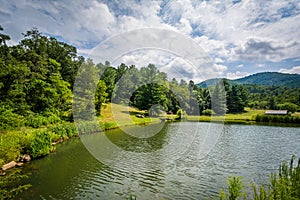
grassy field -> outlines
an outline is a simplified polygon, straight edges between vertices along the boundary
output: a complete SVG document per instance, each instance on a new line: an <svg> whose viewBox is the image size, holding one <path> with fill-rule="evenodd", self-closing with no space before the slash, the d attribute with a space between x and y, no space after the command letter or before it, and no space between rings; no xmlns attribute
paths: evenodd
<svg viewBox="0 0 300 200"><path fill-rule="evenodd" d="M194 121L211 122L209 121L218 122L233 122L240 123L238 122L248 123L255 122L255 116L259 114L261 114L260 115L265 113L265 110L252 110L246 107L245 112L236 114L227 114L224 116L203 116L205 115L199 116L188 116L187 119L189 121Z"/></svg>
<svg viewBox="0 0 300 200"><path fill-rule="evenodd" d="M105 128L108 129L115 128L120 126L137 125L142 125L152 123L159 123L161 119L157 118L152 118L148 117L142 118L137 117L137 115L145 115L145 111L141 111L135 108L122 105L114 104L104 104L101 114L101 117L99 117L99 123L105 124ZM255 122L255 116L259 114L264 114L265 110L252 110L246 107L245 112L237 114L227 114L224 116L203 116L205 115L199 116L187 116L187 121L214 122L225 122L248 123ZM174 119L177 115L162 115L159 117L165 117ZM293 115L298 115L300 113L296 113Z"/></svg>
<svg viewBox="0 0 300 200"><path fill-rule="evenodd" d="M136 116L143 116L145 115L145 111L141 111L133 107L132 107L110 103L108 104L104 104L99 119L100 124L104 124L105 129L109 129L116 128L122 126L139 125L143 125L153 123L159 123L161 120L158 118L151 117L147 117L141 118Z"/></svg>
<svg viewBox="0 0 300 200"><path fill-rule="evenodd" d="M237 114L227 114L224 116L188 116L187 119L189 121L197 121L208 122L212 121L219 122L234 122L238 123L241 122L245 123L249 122L254 122L255 120L255 116L258 114L264 114L265 110L252 110L246 107L245 112Z"/></svg>
<svg viewBox="0 0 300 200"><path fill-rule="evenodd" d="M136 125L143 125L153 123L159 123L160 121L159 117L169 118L173 119L177 117L176 115L162 115L156 118L152 117L139 118L138 115L146 115L145 111L142 111L135 108L122 105L114 104L109 103L104 105L101 113L101 117L99 119L100 124L104 124L105 129L109 129L116 128L121 126ZM205 115L199 116L191 115L187 116L187 121L213 122L242 123L255 123L255 115L263 115L265 112L265 110L254 110L246 107L244 113L232 114L227 114L224 116L215 116L217 115L209 116L203 116ZM292 116L300 116L300 112L292 113Z"/></svg>

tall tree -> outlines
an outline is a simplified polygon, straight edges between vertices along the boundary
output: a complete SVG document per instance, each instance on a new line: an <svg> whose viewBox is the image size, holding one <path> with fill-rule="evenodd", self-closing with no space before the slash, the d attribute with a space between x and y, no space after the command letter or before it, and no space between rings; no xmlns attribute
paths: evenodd
<svg viewBox="0 0 300 200"><path fill-rule="evenodd" d="M275 100L273 96L271 96L269 100L269 108L273 110L277 107L276 106Z"/></svg>
<svg viewBox="0 0 300 200"><path fill-rule="evenodd" d="M226 105L226 93L225 88L223 82L224 81L221 81L217 83L213 91L213 93L211 98L212 102L212 108L215 113L219 115L223 115L225 114L227 110Z"/></svg>

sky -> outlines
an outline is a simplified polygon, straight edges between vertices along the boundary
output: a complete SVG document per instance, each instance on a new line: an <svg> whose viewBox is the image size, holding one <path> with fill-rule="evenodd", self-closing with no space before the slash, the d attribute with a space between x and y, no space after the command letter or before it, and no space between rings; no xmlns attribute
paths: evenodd
<svg viewBox="0 0 300 200"><path fill-rule="evenodd" d="M103 42L114 39L119 35L126 35L130 31L148 28L162 29L177 33L196 43L210 59L212 63L206 74L177 54L163 49L137 49L121 55L113 64L117 65L123 62L129 65L133 64L139 67L143 67L150 63L157 65L161 71L165 71L171 76L197 82L210 78L223 77L235 79L259 72L271 71L287 73L295 73L300 74L300 1L272 0L274 1L248 0L203 1L195 0L170 0L162 1L138 0L134 1L124 0L89 0L85 1L77 0L72 1L64 0L34 0L30 1L24 0L0 0L0 24L11 38L9 45L17 44L22 38L22 34L36 26L40 32L45 35L55 37L59 40L76 46L79 54L89 58ZM186 48L185 41L175 43L182 49ZM168 38L167 34L157 35L161 39ZM117 45L131 45L124 42ZM142 36L147 38L147 34Z"/></svg>

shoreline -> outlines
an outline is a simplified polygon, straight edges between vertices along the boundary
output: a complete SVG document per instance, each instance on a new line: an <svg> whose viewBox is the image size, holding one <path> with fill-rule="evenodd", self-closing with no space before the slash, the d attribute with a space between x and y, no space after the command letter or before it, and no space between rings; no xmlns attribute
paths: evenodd
<svg viewBox="0 0 300 200"><path fill-rule="evenodd" d="M221 120L219 115L215 120L214 117L216 116L204 116L206 119L201 118L202 116L188 116L187 119L183 119L182 121L194 122L215 123L233 124L246 125L255 125L253 126L260 125L274 126L287 127L300 127L300 124L294 123L290 123L268 122L257 122L253 119L226 119L226 116L221 116L225 120ZM121 125L114 121L99 121L100 126L102 131L112 130L124 127L137 126L135 125L141 126L145 126L160 123L164 123L158 118L151 118L147 117L143 119L148 121L141 121L137 122L127 121L128 122ZM76 133L69 137L60 137L55 140L51 141L51 150L49 154L35 158L34 158L29 154L31 158L30 160L40 159L54 152L55 152L55 146L71 139L75 137L80 137L76 128ZM21 130L15 131L8 131L0 134L23 133L27 134L28 132L43 131L53 127L64 126L64 122L60 124L56 124L46 127L34 128L26 127L22 127ZM1 165L1 174L5 174L5 172L11 169L16 167L17 165L11 168L2 171L3 166L9 164L10 162L27 163L19 160L12 160ZM173 120L165 123L175 123L180 121ZM75 126L75 122L68 122L68 125ZM28 154L21 154L20 157L21 157ZM105 126L107 124L110 126ZM174 116L170 118L174 118ZM29 162L31 161L26 161Z"/></svg>

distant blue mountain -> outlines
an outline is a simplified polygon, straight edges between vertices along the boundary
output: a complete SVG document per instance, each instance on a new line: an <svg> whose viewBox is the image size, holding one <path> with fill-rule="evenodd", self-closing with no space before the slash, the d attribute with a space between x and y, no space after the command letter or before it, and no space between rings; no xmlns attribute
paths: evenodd
<svg viewBox="0 0 300 200"><path fill-rule="evenodd" d="M276 72L263 72L261 73L257 73L246 77L233 80L228 79L231 84L240 84L238 85L247 84L252 84L270 86L278 86L295 87L300 88L300 75L296 74L288 74ZM200 83L196 84L197 86L207 88L205 87L213 86L223 78L215 78L213 79L209 79Z"/></svg>

